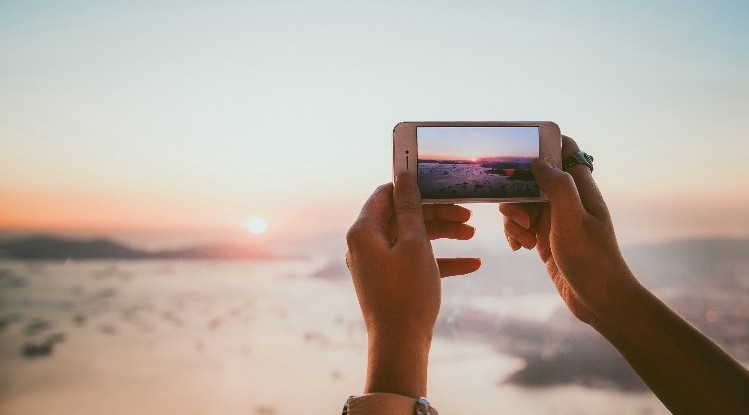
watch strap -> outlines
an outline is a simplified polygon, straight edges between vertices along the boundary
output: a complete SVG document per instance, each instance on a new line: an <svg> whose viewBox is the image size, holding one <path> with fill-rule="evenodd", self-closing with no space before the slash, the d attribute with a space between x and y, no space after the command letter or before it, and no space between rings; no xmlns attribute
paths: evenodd
<svg viewBox="0 0 749 415"><path fill-rule="evenodd" d="M582 151L579 151L564 158L562 162L562 169L566 171L570 167L577 164L584 164L589 168L592 173L593 169L593 165L594 157Z"/></svg>
<svg viewBox="0 0 749 415"><path fill-rule="evenodd" d="M349 397L344 404L342 415L373 415L377 414L408 415L438 415L438 413L428 402L424 397L417 399L401 395L388 393L373 393L362 395Z"/></svg>

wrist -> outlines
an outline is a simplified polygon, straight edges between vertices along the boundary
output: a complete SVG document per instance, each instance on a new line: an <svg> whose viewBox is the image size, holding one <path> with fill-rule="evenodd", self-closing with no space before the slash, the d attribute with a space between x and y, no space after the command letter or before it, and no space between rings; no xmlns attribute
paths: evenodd
<svg viewBox="0 0 749 415"><path fill-rule="evenodd" d="M426 395L428 357L432 338L431 334L417 334L411 335L407 333L391 332L387 333L370 333L368 341L368 356L367 379L365 387L365 393L393 393L416 398Z"/></svg>
<svg viewBox="0 0 749 415"><path fill-rule="evenodd" d="M633 328L632 326L641 323L640 314L643 310L644 305L648 303L648 298L653 295L643 286L636 279L630 272L621 277L612 280L617 281L616 287L611 291L615 294L610 296L611 299L606 306L594 313L594 320L589 323L594 329L606 338L612 341L620 338Z"/></svg>

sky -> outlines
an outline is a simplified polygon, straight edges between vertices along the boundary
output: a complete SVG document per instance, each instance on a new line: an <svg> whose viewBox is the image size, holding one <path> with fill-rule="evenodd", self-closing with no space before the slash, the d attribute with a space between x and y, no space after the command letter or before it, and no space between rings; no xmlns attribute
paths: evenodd
<svg viewBox="0 0 749 415"><path fill-rule="evenodd" d="M82 229L119 232L136 229L173 232L243 228L250 217L266 217L269 232L340 232L353 221L361 204L378 184L391 180L391 130L397 122L419 120L552 120L596 159L595 176L608 203L621 237L629 241L708 235L749 235L749 213L749 139L749 2L635 1L626 2L406 1L131 1L0 1L0 230L42 231Z"/></svg>
<svg viewBox="0 0 749 415"><path fill-rule="evenodd" d="M484 158L503 156L508 157L539 157L539 142L538 127L417 127L417 147L419 159L440 160L473 160Z"/></svg>

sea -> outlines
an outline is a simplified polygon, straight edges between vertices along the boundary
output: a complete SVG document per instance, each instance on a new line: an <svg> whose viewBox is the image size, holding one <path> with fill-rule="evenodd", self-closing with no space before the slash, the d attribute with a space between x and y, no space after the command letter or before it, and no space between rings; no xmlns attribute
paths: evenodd
<svg viewBox="0 0 749 415"><path fill-rule="evenodd" d="M347 396L362 393L366 361L366 334L351 281L342 259L342 247L332 243L330 252L254 261L179 260L0 261L0 415L160 414L337 414ZM453 414L653 415L670 413L628 367L618 353L589 328L572 317L557 296L533 251L483 253L484 267L474 275L447 279L443 283L443 301L430 356L428 398L443 415ZM662 279L643 278L669 303L743 362L749 361L749 306L749 272L746 241L698 240L646 246L629 251L636 269L647 269L652 257L664 259L654 273ZM684 276L693 268L681 258L694 258L693 250L724 252L715 258L701 258L704 268L717 270L708 281ZM434 248L450 254L461 253L447 245ZM663 282L681 278L684 284Z"/></svg>

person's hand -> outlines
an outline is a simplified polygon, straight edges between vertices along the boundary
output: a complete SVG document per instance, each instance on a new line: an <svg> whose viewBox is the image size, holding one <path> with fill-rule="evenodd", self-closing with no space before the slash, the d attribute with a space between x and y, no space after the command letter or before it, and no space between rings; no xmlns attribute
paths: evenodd
<svg viewBox="0 0 749 415"><path fill-rule="evenodd" d="M430 240L438 238L471 239L475 230L465 223L470 217L470 211L457 205L422 205L415 179L407 175L399 175L394 183L380 186L364 205L358 218L346 235L348 248L346 256L368 333L369 343L369 362L366 392L389 392L418 397L426 394L426 363L434 326L440 306L441 292L440 277L470 273L479 268L479 258L434 258Z"/></svg>
<svg viewBox="0 0 749 415"><path fill-rule="evenodd" d="M549 203L501 204L499 210L505 217L504 224L505 234L512 249L536 247L558 292L573 314L579 319L595 327L601 322L617 312L617 300L636 283L619 250L609 212L589 169L586 165L573 165L566 172L539 158L532 165L533 174L540 187L549 196ZM577 144L569 137L563 136L562 154L563 158L579 151Z"/></svg>
<svg viewBox="0 0 749 415"><path fill-rule="evenodd" d="M505 216L505 233L513 250L536 247L560 295L575 316L593 327L613 345L670 411L675 414L728 414L749 413L749 372L722 349L671 310L637 281L622 258L616 239L608 210L587 166L573 165L565 172L541 160L535 160L532 168L536 180L549 199L549 203L523 204L502 204L499 209ZM563 136L563 157L580 150L572 139Z"/></svg>

